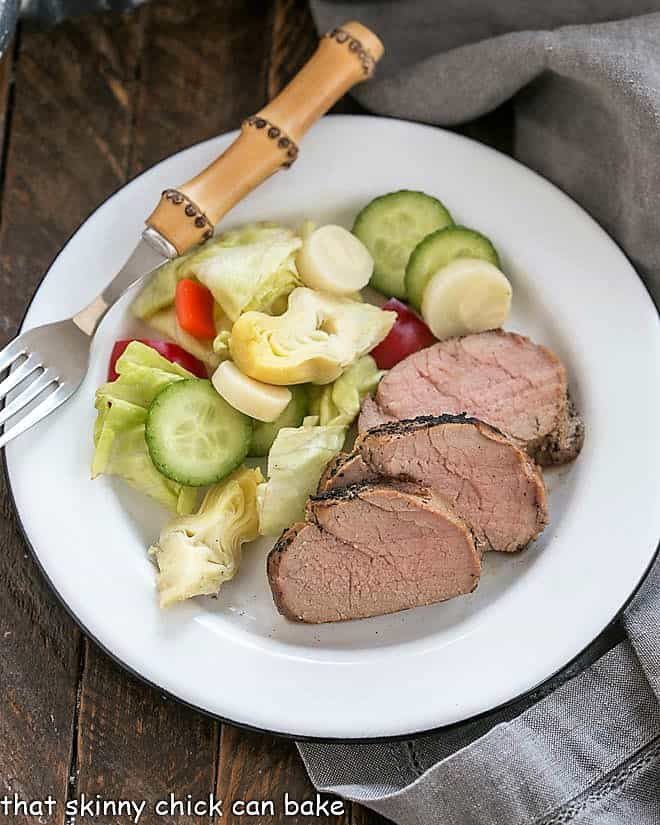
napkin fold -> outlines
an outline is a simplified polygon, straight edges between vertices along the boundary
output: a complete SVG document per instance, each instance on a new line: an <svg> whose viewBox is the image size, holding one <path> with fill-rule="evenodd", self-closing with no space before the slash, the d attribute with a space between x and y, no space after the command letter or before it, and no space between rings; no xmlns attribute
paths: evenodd
<svg viewBox="0 0 660 825"><path fill-rule="evenodd" d="M660 300L660 2L637 0L557 0L542 4L519 0L338 2L311 0L318 29L323 32L353 17L378 31L388 48L374 80L355 89L355 97L372 112L447 126L471 120L513 97L515 156L569 193L617 240L642 277L657 306ZM401 825L591 825L658 825L660 821L660 564L658 560L616 626L610 628L569 668L527 698L475 721L405 741L373 743L300 743L298 747L315 786L365 804Z"/></svg>

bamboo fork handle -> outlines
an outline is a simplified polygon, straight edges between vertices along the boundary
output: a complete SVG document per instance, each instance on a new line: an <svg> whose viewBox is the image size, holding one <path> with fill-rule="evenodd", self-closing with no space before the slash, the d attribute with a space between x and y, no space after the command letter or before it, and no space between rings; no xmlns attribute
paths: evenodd
<svg viewBox="0 0 660 825"><path fill-rule="evenodd" d="M322 38L315 53L281 93L256 114L248 118L241 126L241 133L225 152L199 174L177 189L166 190L156 208L147 221L147 225L168 241L179 254L211 237L214 226L229 210L253 189L279 169L290 167L297 157L299 142L308 129L339 99L353 86L370 77L383 52L383 45L376 35L358 22L348 22Z"/></svg>

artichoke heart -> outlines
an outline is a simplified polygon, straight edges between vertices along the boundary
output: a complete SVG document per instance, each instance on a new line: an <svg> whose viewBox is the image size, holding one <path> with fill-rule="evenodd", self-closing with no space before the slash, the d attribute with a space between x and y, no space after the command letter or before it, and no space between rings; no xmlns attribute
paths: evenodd
<svg viewBox="0 0 660 825"><path fill-rule="evenodd" d="M233 578L239 570L242 545L258 536L257 487L263 480L260 470L241 467L220 483L210 488L196 514L177 518L165 526L161 532L158 543L151 547L149 552L159 566L158 584L161 608L198 595L209 595L217 593L222 583Z"/></svg>
<svg viewBox="0 0 660 825"><path fill-rule="evenodd" d="M275 317L253 311L244 313L233 325L230 342L231 356L236 364L246 375L263 382L278 385L291 385L305 383L327 384L338 378L345 368L370 351L387 336L396 319L396 314L365 303L359 303L349 298L331 295L300 286L290 293L287 312Z"/></svg>

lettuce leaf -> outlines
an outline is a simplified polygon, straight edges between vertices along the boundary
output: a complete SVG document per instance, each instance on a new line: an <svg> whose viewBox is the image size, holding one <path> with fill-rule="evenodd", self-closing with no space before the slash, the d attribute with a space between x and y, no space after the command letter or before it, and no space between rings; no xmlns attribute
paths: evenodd
<svg viewBox="0 0 660 825"><path fill-rule="evenodd" d="M146 345L132 341L117 362L116 367L119 377L114 381L103 384L96 392L95 406L97 414L94 430L94 451L91 474L93 478L103 475L114 475L122 478L135 489L148 495L170 510L181 513L190 511L195 505L196 495L195 490L169 480L156 469L150 458L144 435L148 407L159 391L172 382L194 376L181 366L172 363Z"/></svg>
<svg viewBox="0 0 660 825"><path fill-rule="evenodd" d="M288 229L270 226L265 227L248 227L225 236L224 242L207 245L187 259L179 271L180 277L195 277L211 291L215 299L229 318L234 322L242 312L253 309L267 312L284 310L283 300L300 283L295 266L295 254L303 242Z"/></svg>
<svg viewBox="0 0 660 825"><path fill-rule="evenodd" d="M289 294L301 284L292 258L289 264L281 267L271 275L267 277L260 283L249 302L242 311L261 311L271 315L282 315L287 309Z"/></svg>
<svg viewBox="0 0 660 825"><path fill-rule="evenodd" d="M170 307L157 312L148 319L148 324L159 333L178 345L212 369L215 369L222 360L208 341L198 339L183 330L177 321L175 307Z"/></svg>
<svg viewBox="0 0 660 825"><path fill-rule="evenodd" d="M220 234L202 245L194 247L191 251L168 262L159 267L133 301L131 311L138 318L147 321L158 313L174 304L177 281L185 277L195 277L194 268L189 265L190 260L200 256L200 260L213 255L218 249L229 248L292 238L293 234L289 230L270 222L258 222L245 225L237 229ZM295 286L299 285L294 266L292 275L296 276ZM266 309L264 304L250 308ZM282 289L286 288L283 282Z"/></svg>
<svg viewBox="0 0 660 825"><path fill-rule="evenodd" d="M198 595L208 595L217 593L222 583L233 578L239 570L242 544L258 537L258 519L256 503L257 486L263 479L260 470L241 467L220 483L209 489L197 513L175 519L164 527L157 542L149 551L159 567L158 582L161 608Z"/></svg>
<svg viewBox="0 0 660 825"><path fill-rule="evenodd" d="M347 368L342 375L331 384L322 386L310 386L311 395L310 412L318 416L320 425L329 425L350 426L359 413L362 403L366 397L374 392L385 372L378 370L376 363L370 355L365 355Z"/></svg>
<svg viewBox="0 0 660 825"><path fill-rule="evenodd" d="M148 320L157 313L173 305L177 283L183 276L180 272L181 268L194 253L193 251L176 258L159 267L136 297L131 306L131 310L134 316L143 320Z"/></svg>
<svg viewBox="0 0 660 825"><path fill-rule="evenodd" d="M223 246L228 247L251 244L258 241L277 239L283 237L289 237L292 233L288 229L281 226L274 222L264 221L245 224L235 229L226 231L208 243L216 243Z"/></svg>
<svg viewBox="0 0 660 825"><path fill-rule="evenodd" d="M259 514L259 532L264 535L276 535L295 522L303 519L307 498L316 491L321 476L328 462L343 448L346 432L346 427L336 425L318 426L316 417L311 416L305 419L302 426L295 428L283 428L279 430L268 456L268 481L259 485L257 493L257 503Z"/></svg>

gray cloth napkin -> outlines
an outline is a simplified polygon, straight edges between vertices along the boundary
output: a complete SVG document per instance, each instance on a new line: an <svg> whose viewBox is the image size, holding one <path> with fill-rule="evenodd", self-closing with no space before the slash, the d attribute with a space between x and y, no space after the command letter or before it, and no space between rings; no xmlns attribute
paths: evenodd
<svg viewBox="0 0 660 825"><path fill-rule="evenodd" d="M318 29L324 31L354 17L380 33L387 48L375 79L354 92L359 101L373 112L443 125L455 125L481 115L513 96L515 116L514 149L515 156L560 186L590 212L627 252L658 305L660 298L660 12L660 2L636 0L559 0L531 3L526 0L417 0L355 3L312 0ZM363 803L402 825L588 825L660 825L660 562L656 564L617 626L610 629L570 668L529 697L481 719L407 741L376 743L300 743L299 749L316 787Z"/></svg>

